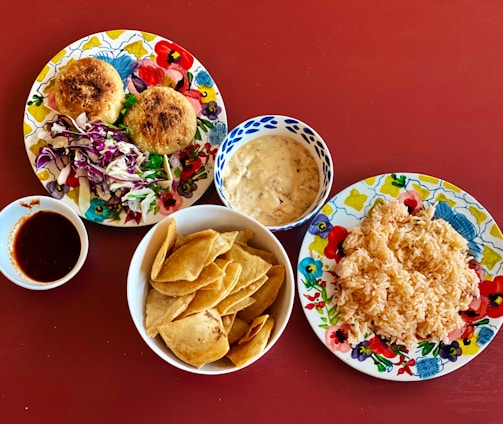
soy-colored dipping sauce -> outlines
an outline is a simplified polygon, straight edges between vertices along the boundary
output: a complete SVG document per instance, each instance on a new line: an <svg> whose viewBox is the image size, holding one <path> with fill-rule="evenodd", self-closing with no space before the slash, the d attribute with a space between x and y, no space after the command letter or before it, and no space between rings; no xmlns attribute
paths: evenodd
<svg viewBox="0 0 503 424"><path fill-rule="evenodd" d="M35 213L22 222L16 232L13 245L13 257L23 272L32 279L44 283L55 281L63 277L70 272L75 265L79 257L81 249L80 237L76 228L68 219L59 213L48 211L40 211Z"/></svg>

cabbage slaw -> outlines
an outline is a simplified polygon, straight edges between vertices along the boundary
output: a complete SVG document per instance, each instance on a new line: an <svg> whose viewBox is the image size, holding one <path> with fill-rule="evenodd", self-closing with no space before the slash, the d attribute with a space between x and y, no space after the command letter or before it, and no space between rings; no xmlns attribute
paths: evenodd
<svg viewBox="0 0 503 424"><path fill-rule="evenodd" d="M91 205L91 198L96 197L105 201L113 210L117 217L123 210L127 215L126 220L132 219L146 221L147 214L156 207L156 202L161 191L170 192L173 180L167 155L160 155L141 151L128 137L128 129L106 123L100 120L88 121L84 113L75 119L65 115L58 114L41 128L36 136L45 143L40 149L35 159L36 170L41 170L51 165L58 169L57 184L62 187L72 175L78 179L79 185L78 205L84 217Z"/></svg>

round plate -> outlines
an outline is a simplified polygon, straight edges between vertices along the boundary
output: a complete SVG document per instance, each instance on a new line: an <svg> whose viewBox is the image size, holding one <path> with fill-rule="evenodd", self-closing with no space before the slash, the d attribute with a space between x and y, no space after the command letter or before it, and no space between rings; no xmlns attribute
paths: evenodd
<svg viewBox="0 0 503 424"><path fill-rule="evenodd" d="M25 145L29 160L38 178L53 197L59 198L76 210L79 215L89 220L110 226L136 226L153 224L176 210L190 206L199 199L211 184L213 179L214 159L219 145L227 134L227 117L222 97L213 79L201 63L189 52L172 41L150 33L128 30L113 30L86 36L63 49L47 64L37 78L30 91L24 114L24 127ZM169 187L157 193L148 214L144 219L127 208L111 204L104 198L96 197L92 199L88 210L81 211L78 205L78 181L71 176L63 182L57 180L61 172L53 162L39 169L35 165L36 158L42 143L36 133L57 113L49 107L48 96L53 88L55 76L60 68L72 60L85 57L96 57L112 64L121 75L127 93L136 93L150 86L161 84L169 85L183 93L196 108L198 125L194 144L180 152L170 155L169 161L173 178Z"/></svg>
<svg viewBox="0 0 503 424"><path fill-rule="evenodd" d="M339 358L356 369L372 376L389 380L410 381L429 379L441 376L460 368L484 350L500 328L503 320L503 238L500 230L486 209L467 193L454 185L435 177L410 173L394 173L376 176L359 182L347 188L332 198L311 222L301 247L297 275L299 295L304 312L312 328L323 344ZM350 232L377 202L396 198L405 199L419 195L426 205L437 205L435 215L448 221L468 242L470 253L484 272L480 287L482 301L477 310L469 309L462 314L467 326L457 333L457 338L446 343L434 343L427 340L421 341L417 347L409 349L391 345L371 334L356 345L350 345L344 340L343 331L338 331L344 323L337 318L334 266L339 258L338 246L343 242L336 235L340 225Z"/></svg>

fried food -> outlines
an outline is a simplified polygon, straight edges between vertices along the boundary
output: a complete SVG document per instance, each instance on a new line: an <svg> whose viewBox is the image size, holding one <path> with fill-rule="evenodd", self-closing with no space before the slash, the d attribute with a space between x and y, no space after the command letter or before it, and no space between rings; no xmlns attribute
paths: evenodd
<svg viewBox="0 0 503 424"><path fill-rule="evenodd" d="M274 326L274 322L273 318L269 316L265 322L261 322L258 332L251 338L247 338L246 341L235 343L230 349L226 356L232 361L235 366L242 366L249 362L253 358L265 349L271 333Z"/></svg>
<svg viewBox="0 0 503 424"><path fill-rule="evenodd" d="M89 120L101 120L108 123L114 123L118 118L124 102L125 97L124 84L118 72L111 64L96 58L90 57L72 61L58 72L55 79L55 102L60 113L76 118L84 112Z"/></svg>
<svg viewBox="0 0 503 424"><path fill-rule="evenodd" d="M179 358L185 362L198 368L209 362L212 362L219 359L228 352L229 348L228 339L220 315L215 309L209 309L174 321L163 324L159 329L161 335L166 344L175 354Z"/></svg>
<svg viewBox="0 0 503 424"><path fill-rule="evenodd" d="M167 86L152 86L137 95L137 102L126 112L123 123L130 128L132 141L143 150L160 154L172 154L185 148L193 141L197 128L197 119L195 109L184 95Z"/></svg>
<svg viewBox="0 0 503 424"><path fill-rule="evenodd" d="M207 363L219 360L230 360L235 366L241 366L251 361L265 349L275 322L267 311L277 298L285 279L285 266L279 263L273 253L253 247L248 244L253 235L248 231L238 231L220 232L209 229L186 235L177 234L175 220L171 217L172 222L167 225L166 235L152 266L151 279L146 298L146 331L151 338L159 335L175 356L186 363L198 368Z"/></svg>

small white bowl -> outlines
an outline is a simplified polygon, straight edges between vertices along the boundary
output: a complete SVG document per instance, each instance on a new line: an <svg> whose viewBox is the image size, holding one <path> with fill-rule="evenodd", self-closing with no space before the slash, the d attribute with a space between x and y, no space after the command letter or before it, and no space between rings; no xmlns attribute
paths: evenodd
<svg viewBox="0 0 503 424"><path fill-rule="evenodd" d="M17 285L24 288L34 290L46 290L58 287L69 281L80 271L87 257L89 245L87 231L80 217L68 206L61 201L51 197L34 195L25 197L14 201L0 211L0 270L4 276ZM14 244L16 233L25 220L39 211L49 211L57 213L65 217L73 224L77 231L80 239L80 253L76 263L72 270L63 277L51 282L42 282L36 281L24 274L21 270L14 257ZM32 253L36 256L36 251Z"/></svg>
<svg viewBox="0 0 503 424"><path fill-rule="evenodd" d="M220 146L215 159L214 181L217 192L224 205L232 209L238 209L230 203L223 190L223 171L230 159L241 146L258 137L274 135L288 137L302 144L312 155L317 163L320 183L317 195L313 202L303 214L293 221L279 225L266 227L272 231L285 231L301 225L311 219L326 202L330 193L333 181L334 168L330 151L321 136L311 127L303 122L291 117L279 115L264 115L249 119L235 127L226 137Z"/></svg>
<svg viewBox="0 0 503 424"><path fill-rule="evenodd" d="M256 221L241 213L219 205L196 205L175 212L152 227L139 244L132 258L128 274L127 285L127 296L129 309L134 323L140 335L148 346L161 358L173 366L190 373L210 375L226 374L240 370L256 362L272 348L278 340L286 327L292 311L295 291L293 270L287 254L280 242L268 229ZM176 220L177 232L187 234L211 228L218 231L227 231L245 229L250 229L255 233L250 242L252 246L268 250L274 253L280 263L285 265L286 272L285 281L275 302L268 311L275 320L275 325L266 348L258 357L241 367L237 367L225 358L215 362L207 364L200 368L193 367L178 359L165 344L161 337L152 338L146 334L145 323L145 306L151 268L155 257L165 237L166 229L171 217Z"/></svg>

